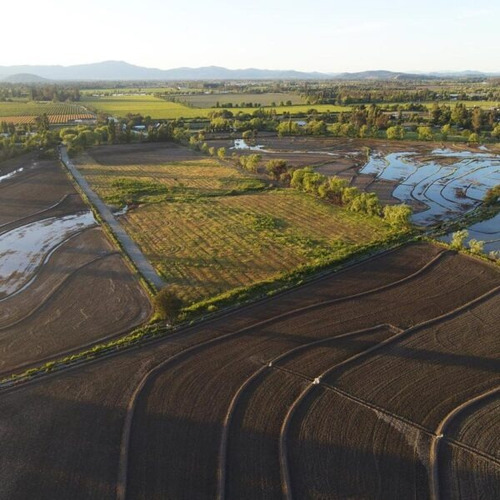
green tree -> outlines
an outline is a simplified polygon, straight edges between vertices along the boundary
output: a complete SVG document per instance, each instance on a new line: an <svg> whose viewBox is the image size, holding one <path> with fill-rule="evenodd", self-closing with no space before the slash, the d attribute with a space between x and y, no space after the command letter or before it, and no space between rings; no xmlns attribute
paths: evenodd
<svg viewBox="0 0 500 500"><path fill-rule="evenodd" d="M486 193L483 200L485 205L487 206L491 206L495 205L500 202L500 184L494 187L489 189Z"/></svg>
<svg viewBox="0 0 500 500"><path fill-rule="evenodd" d="M458 231L453 233L452 236L450 244L453 249L458 250L463 249L464 247L465 242L468 238L469 234L467 230L460 230Z"/></svg>
<svg viewBox="0 0 500 500"><path fill-rule="evenodd" d="M406 228L410 226L410 222L412 213L412 208L405 204L400 204L396 205L386 205L383 210L383 216L386 221L393 227Z"/></svg>
<svg viewBox="0 0 500 500"><path fill-rule="evenodd" d="M242 134L242 138L243 140L248 141L252 139L253 137L253 131L251 130L245 130Z"/></svg>
<svg viewBox="0 0 500 500"><path fill-rule="evenodd" d="M364 213L371 216L380 215L381 211L380 203L376 194L372 193L361 192L350 201L346 206L347 209L351 211L360 213Z"/></svg>
<svg viewBox="0 0 500 500"><path fill-rule="evenodd" d="M266 170L270 177L275 180L279 180L280 176L287 171L288 168L285 160L275 159L268 161L266 165Z"/></svg>
<svg viewBox="0 0 500 500"><path fill-rule="evenodd" d="M476 107L472 110L471 121L471 125L473 129L476 133L480 131L482 127L483 119L483 113L481 109L482 108Z"/></svg>
<svg viewBox="0 0 500 500"><path fill-rule="evenodd" d="M387 138L391 140L399 140L404 139L405 131L403 127L399 125L395 126L393 126L388 128L386 132Z"/></svg>
<svg viewBox="0 0 500 500"><path fill-rule="evenodd" d="M337 177L331 177L325 182L321 184L318 188L318 194L320 197L328 200L335 204L340 205L342 202L342 196L343 190L348 186L349 182L345 179L341 179Z"/></svg>
<svg viewBox="0 0 500 500"><path fill-rule="evenodd" d="M317 136L324 135L326 132L326 125L324 121L320 120L311 120L306 126L306 131L308 134Z"/></svg>
<svg viewBox="0 0 500 500"><path fill-rule="evenodd" d="M442 140L447 140L448 137L450 132L451 128L450 124L446 124L442 126L441 131L442 136Z"/></svg>
<svg viewBox="0 0 500 500"><path fill-rule="evenodd" d="M253 173L257 173L258 166L261 160L261 155L257 154L251 154L247 156L242 156L239 158L239 162L242 167L249 171Z"/></svg>
<svg viewBox="0 0 500 500"><path fill-rule="evenodd" d="M468 143L473 144L478 144L479 142L479 137L477 133L473 133L469 135L468 139Z"/></svg>
<svg viewBox="0 0 500 500"><path fill-rule="evenodd" d="M280 123L277 128L277 132L280 137L294 135L300 135L301 131L299 125L291 120L287 120Z"/></svg>
<svg viewBox="0 0 500 500"><path fill-rule="evenodd" d="M44 113L41 115L36 117L35 120L35 124L39 133L47 132L49 130L50 126L49 120L47 115L48 114Z"/></svg>
<svg viewBox="0 0 500 500"><path fill-rule="evenodd" d="M220 147L217 152L219 159L224 160L226 156L226 152L227 152L225 147Z"/></svg>
<svg viewBox="0 0 500 500"><path fill-rule="evenodd" d="M424 140L428 141L433 139L432 129L430 127L422 126L417 128L418 136L419 140Z"/></svg>

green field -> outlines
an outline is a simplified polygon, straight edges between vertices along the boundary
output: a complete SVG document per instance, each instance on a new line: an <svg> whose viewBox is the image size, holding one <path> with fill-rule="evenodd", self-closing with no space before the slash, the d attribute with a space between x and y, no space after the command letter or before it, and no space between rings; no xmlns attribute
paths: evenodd
<svg viewBox="0 0 500 500"><path fill-rule="evenodd" d="M188 160L169 160L168 153L159 165L157 155L153 163L149 163L148 152L141 152L140 163L124 165L106 158L106 165L99 164L89 156L82 156L78 161L79 168L99 195L109 203L124 203L128 198L140 205L121 219L124 226L168 283L173 286L187 303L193 303L233 289L276 278L301 266L318 264L348 255L360 245L385 238L391 231L382 219L363 216L349 212L292 189L269 189L261 181L232 167L204 157Z"/></svg>
<svg viewBox="0 0 500 500"><path fill-rule="evenodd" d="M141 114L156 119L202 118L206 118L215 110L208 108L194 108L186 106L180 103L174 103L148 95L125 95L123 96L93 98L87 97L83 98L81 102L86 106L96 111L101 112L118 117L123 117L130 113L135 114ZM293 106L262 107L258 109L270 110L275 109L278 114L288 113L307 113L310 109L315 109L319 112L331 112L348 111L352 108L348 106L324 105L299 105ZM233 112L244 112L253 113L257 108L235 108Z"/></svg>
<svg viewBox="0 0 500 500"><path fill-rule="evenodd" d="M124 96L93 98L87 97L83 98L81 102L90 109L117 117L123 117L129 114L140 114L144 116L149 116L155 119L171 119L188 118L207 117L210 110L201 110L190 108L181 104L169 102L150 95L129 95Z"/></svg>
<svg viewBox="0 0 500 500"><path fill-rule="evenodd" d="M175 98L180 102L184 102L191 106L199 108L214 108L218 103L222 106L229 103L240 105L242 103L247 103L258 104L262 106L267 106L278 105L283 102L291 101L292 105L296 105L305 104L305 100L300 95L292 93L231 93L215 94L181 95Z"/></svg>

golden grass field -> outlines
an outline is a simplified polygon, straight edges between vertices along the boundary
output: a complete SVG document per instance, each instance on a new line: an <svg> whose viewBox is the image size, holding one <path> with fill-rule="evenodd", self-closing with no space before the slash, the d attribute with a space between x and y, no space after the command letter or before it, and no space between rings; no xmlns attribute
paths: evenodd
<svg viewBox="0 0 500 500"><path fill-rule="evenodd" d="M117 163L113 163L113 156L107 156L104 164L88 155L79 157L78 166L98 194L107 202L116 204L126 199L117 184L128 179L132 186L151 189L151 193L139 196L139 205L121 219L123 225L168 283L172 284L187 303L193 303L232 289L249 285L276 277L281 273L291 271L302 265L313 264L351 252L357 246L385 238L391 230L380 219L361 216L327 204L308 195L284 188L276 189L263 188L262 182L226 163L222 164L216 160L197 155L190 159L169 161L169 155L166 151L163 161L159 162L157 152L153 163L148 163L148 153L137 155L137 164L132 160L119 164L123 157L117 157ZM160 185L165 187L164 191L155 189Z"/></svg>

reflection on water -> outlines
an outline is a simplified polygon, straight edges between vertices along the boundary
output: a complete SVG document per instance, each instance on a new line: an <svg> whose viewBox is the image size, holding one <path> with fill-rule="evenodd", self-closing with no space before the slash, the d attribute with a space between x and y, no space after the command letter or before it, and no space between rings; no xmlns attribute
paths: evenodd
<svg viewBox="0 0 500 500"><path fill-rule="evenodd" d="M0 296L14 293L27 283L36 270L55 248L71 235L96 223L92 212L87 212L55 218L50 218L28 224L7 232L0 236Z"/></svg>
<svg viewBox="0 0 500 500"><path fill-rule="evenodd" d="M500 251L500 213L493 218L474 224L467 228L469 235L467 239L467 243L472 239L485 242L484 248L484 252L488 253L492 251ZM451 242L452 237L452 233L451 233L441 238L442 241Z"/></svg>
<svg viewBox="0 0 500 500"><path fill-rule="evenodd" d="M25 169L22 167L9 173L4 175L0 175L0 183L8 179L13 177L19 173L20 173Z"/></svg>
<svg viewBox="0 0 500 500"><path fill-rule="evenodd" d="M244 139L237 139L235 140L234 141L234 146L230 149L241 150L260 151L265 152L264 147L263 145L259 145L253 146L248 145Z"/></svg>
<svg viewBox="0 0 500 500"><path fill-rule="evenodd" d="M416 153L404 152L392 153L385 156L373 155L360 172L364 174L371 174L381 179L399 182L393 193L394 197L405 203L417 201L426 205L428 209L413 215L414 223L425 226L456 217L476 207L483 198L488 189L500 183L500 156L486 153L476 153L468 151L456 152L446 149L436 149L431 153L437 157L435 161L426 157L425 159L419 158ZM443 165L443 157L450 159Z"/></svg>

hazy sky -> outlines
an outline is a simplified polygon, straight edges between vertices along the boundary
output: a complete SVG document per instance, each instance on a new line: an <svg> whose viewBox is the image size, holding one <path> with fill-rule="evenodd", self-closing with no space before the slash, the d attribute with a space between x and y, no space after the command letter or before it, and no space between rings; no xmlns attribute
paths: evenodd
<svg viewBox="0 0 500 500"><path fill-rule="evenodd" d="M419 0L413 3L406 0L260 0L181 0L26 0L22 2L2 2L0 9L2 20L2 40L10 42L0 50L0 65L29 64L61 64L65 65L112 60L124 60L134 64L165 69L174 67L218 65L233 68L255 67L259 68L333 72L375 69L389 69L402 71L471 69L487 71L500 71L500 0Z"/></svg>

